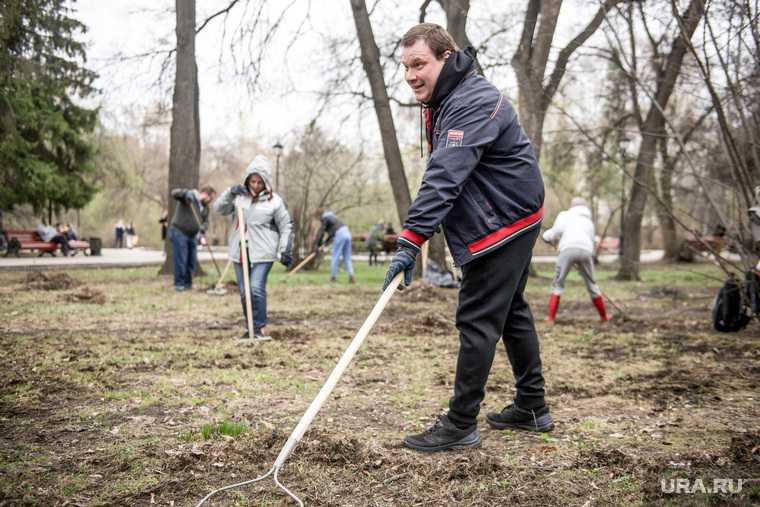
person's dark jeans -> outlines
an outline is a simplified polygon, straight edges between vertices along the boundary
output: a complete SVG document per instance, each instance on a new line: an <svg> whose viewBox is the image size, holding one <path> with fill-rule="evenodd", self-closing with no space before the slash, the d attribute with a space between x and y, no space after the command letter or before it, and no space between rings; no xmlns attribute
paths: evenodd
<svg viewBox="0 0 760 507"><path fill-rule="evenodd" d="M273 264L272 262L255 262L250 266L249 277L250 288L252 299L252 306L254 333L258 333L261 329L267 325L267 300L266 285L269 273ZM244 319L247 329L247 313L245 301L245 289L243 269L243 265L237 262L233 262L239 289L240 299L243 310Z"/></svg>
<svg viewBox="0 0 760 507"><path fill-rule="evenodd" d="M527 282L532 251L539 229L533 229L493 252L464 265L456 319L456 325L460 332L460 345L454 387L454 394L449 403L449 417L459 428L475 424L485 392L485 385L493 362L497 341L503 339L516 381L516 405L527 410L535 409L544 405L544 379L542 373L538 338L529 304L522 296Z"/></svg>
<svg viewBox="0 0 760 507"><path fill-rule="evenodd" d="M58 234L52 238L51 242L58 244L60 247L64 256L68 256L71 248L66 239L63 235Z"/></svg>
<svg viewBox="0 0 760 507"><path fill-rule="evenodd" d="M174 274L174 283L175 289L190 289L192 286L192 277L197 252L196 247L195 237L184 233L172 226L169 230L169 237L172 243Z"/></svg>

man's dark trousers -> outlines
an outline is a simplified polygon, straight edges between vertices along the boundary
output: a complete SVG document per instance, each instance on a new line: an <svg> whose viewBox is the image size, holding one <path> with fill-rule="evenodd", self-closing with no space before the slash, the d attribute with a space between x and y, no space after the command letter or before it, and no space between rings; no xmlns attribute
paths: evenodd
<svg viewBox="0 0 760 507"><path fill-rule="evenodd" d="M194 264L197 253L197 249L194 235L186 234L175 227L169 228L169 236L172 244L174 275L174 284L175 288L191 289L192 285L192 276L194 269Z"/></svg>
<svg viewBox="0 0 760 507"><path fill-rule="evenodd" d="M542 374L538 339L531 310L523 295L528 276L532 250L539 232L538 227L523 234L500 248L462 266L463 275L455 324L460 332L460 344L453 396L449 403L449 418L458 426L463 427L475 424L485 392L485 386L493 361L497 342L503 338L516 381L516 404L527 411L544 406L544 380Z"/></svg>

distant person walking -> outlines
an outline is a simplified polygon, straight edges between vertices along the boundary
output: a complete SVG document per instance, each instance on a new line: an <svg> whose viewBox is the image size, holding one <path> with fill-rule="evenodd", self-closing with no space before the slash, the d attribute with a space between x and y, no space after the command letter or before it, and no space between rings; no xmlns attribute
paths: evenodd
<svg viewBox="0 0 760 507"><path fill-rule="evenodd" d="M271 163L264 155L257 155L246 170L243 185L235 185L224 191L214 203L213 208L222 215L232 215L233 226L228 239L229 256L235 268L244 318L247 318L246 299L242 258L240 246L240 234L236 206L242 207L246 233L246 245L253 315L254 340L271 340L267 333L267 297L266 286L268 275L275 260L279 261L287 268L292 265L292 220L281 197L273 191L271 180ZM247 328L242 338L246 339L250 338Z"/></svg>
<svg viewBox="0 0 760 507"><path fill-rule="evenodd" d="M378 252L383 249L384 229L384 223L381 221L373 225L370 230L367 237L366 243L369 253L369 266L373 265L373 260L375 265L378 265Z"/></svg>
<svg viewBox="0 0 760 507"><path fill-rule="evenodd" d="M133 222L130 222L125 231L126 233L126 243L128 249L132 249L136 245L136 241L137 237L135 228Z"/></svg>
<svg viewBox="0 0 760 507"><path fill-rule="evenodd" d="M161 235L161 240L164 241L166 240L168 227L168 211L164 210L159 220Z"/></svg>
<svg viewBox="0 0 760 507"><path fill-rule="evenodd" d="M543 240L549 243L554 244L558 242L559 254L555 267L555 271L546 319L550 323L554 323L567 275L573 266L577 266L589 293L602 321L609 320L605 307L601 291L596 283L594 275L593 258L595 239L595 229L591 217L591 212L585 200L580 197L574 197L568 210L561 212L557 217L553 226L542 234Z"/></svg>
<svg viewBox="0 0 760 507"><path fill-rule="evenodd" d="M167 234L172 244L174 276L174 287L177 292L192 289L192 275L195 268L195 260L197 255L196 236L199 232L205 232L208 227L209 205L216 195L216 191L211 186L205 186L201 190L176 188L171 191L171 195L178 202ZM196 216L201 220L200 225Z"/></svg>
<svg viewBox="0 0 760 507"><path fill-rule="evenodd" d="M333 212L320 209L315 212L315 217L320 219L321 226L316 236L316 249L320 248L324 244L328 244L333 241L330 282L335 282L341 258L343 258L344 264L344 268L348 275L349 279L349 283L355 283L355 280L351 257L352 252L351 235L349 228L341 221L337 217Z"/></svg>
<svg viewBox="0 0 760 507"><path fill-rule="evenodd" d="M125 226L122 219L119 219L114 228L115 237L114 246L116 248L124 248Z"/></svg>

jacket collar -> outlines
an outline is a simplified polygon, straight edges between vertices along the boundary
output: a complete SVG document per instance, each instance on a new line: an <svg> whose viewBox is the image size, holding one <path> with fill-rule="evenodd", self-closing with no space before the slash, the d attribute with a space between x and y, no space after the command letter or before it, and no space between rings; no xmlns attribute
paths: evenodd
<svg viewBox="0 0 760 507"><path fill-rule="evenodd" d="M446 61L442 69L437 81L430 100L424 104L427 107L436 110L463 79L467 77L475 68L474 64L475 60L476 50L470 46L462 50L453 52Z"/></svg>

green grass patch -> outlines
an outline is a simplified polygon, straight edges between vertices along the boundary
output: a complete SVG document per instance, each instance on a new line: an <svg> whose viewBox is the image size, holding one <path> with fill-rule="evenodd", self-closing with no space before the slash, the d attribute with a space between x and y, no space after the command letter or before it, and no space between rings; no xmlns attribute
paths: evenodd
<svg viewBox="0 0 760 507"><path fill-rule="evenodd" d="M223 435L235 437L247 431L249 428L248 424L244 422L240 422L225 420L216 424L213 423L201 425L200 432L204 440L208 440L215 437Z"/></svg>

